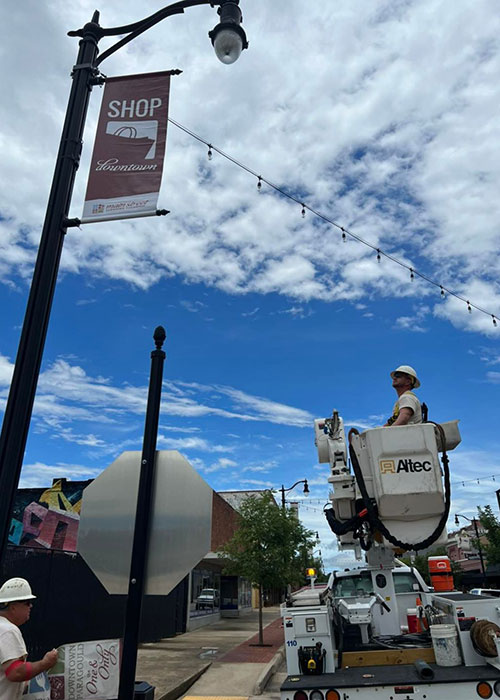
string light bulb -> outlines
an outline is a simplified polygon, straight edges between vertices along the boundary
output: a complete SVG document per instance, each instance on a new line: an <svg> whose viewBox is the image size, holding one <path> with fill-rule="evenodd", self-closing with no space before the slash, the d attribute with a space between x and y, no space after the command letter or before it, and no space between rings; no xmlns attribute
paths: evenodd
<svg viewBox="0 0 500 700"><path fill-rule="evenodd" d="M301 212L302 218L305 218L306 213L305 206L306 205L302 204L302 208Z"/></svg>
<svg viewBox="0 0 500 700"><path fill-rule="evenodd" d="M257 190L260 192L261 192L262 186L262 179L260 175L258 178L257 186Z"/></svg>
<svg viewBox="0 0 500 700"><path fill-rule="evenodd" d="M208 159L211 160L213 154L212 145L208 143L202 138L188 129L184 126L169 118L169 122L208 147ZM216 149L218 154L231 161L238 167L257 177L259 181L257 185L260 192L259 184L262 176L259 176L244 164L237 161L219 149ZM345 229L333 221L326 215L318 213L313 209L309 209L313 214L320 217L329 224L338 228L342 231L342 238L343 242L347 242L347 238ZM387 258L402 267L410 270L410 275L412 282L414 279L414 270L401 261L386 253L383 253ZM265 179L267 185L288 199L300 204L295 197L282 190ZM428 278L424 274L417 272L420 278L440 288L441 297L445 299L445 290L438 282ZM486 310L474 305L475 310L491 317L494 326L499 325L494 322L500 320L500 315L498 318ZM355 239L360 243L373 249L373 246L359 236L348 231L350 236ZM464 301L462 297L450 290L446 288L446 295ZM469 301L467 304L469 313L472 313L472 307ZM305 216L305 204L302 204L302 215Z"/></svg>
<svg viewBox="0 0 500 700"><path fill-rule="evenodd" d="M410 279L412 283L414 280L414 273L413 268L410 268Z"/></svg>
<svg viewBox="0 0 500 700"><path fill-rule="evenodd" d="M467 308L470 315L472 312L472 308L470 304L469 300L467 300Z"/></svg>
<svg viewBox="0 0 500 700"><path fill-rule="evenodd" d="M377 249L377 262L379 263L381 262L381 258L380 249Z"/></svg>

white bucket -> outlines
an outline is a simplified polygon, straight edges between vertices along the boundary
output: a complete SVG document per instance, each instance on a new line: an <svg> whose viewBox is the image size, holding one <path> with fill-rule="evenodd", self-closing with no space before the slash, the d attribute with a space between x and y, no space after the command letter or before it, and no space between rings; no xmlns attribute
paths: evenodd
<svg viewBox="0 0 500 700"><path fill-rule="evenodd" d="M456 666L461 664L461 656L458 639L457 628L452 624L439 624L430 626L431 636L437 665L444 666Z"/></svg>

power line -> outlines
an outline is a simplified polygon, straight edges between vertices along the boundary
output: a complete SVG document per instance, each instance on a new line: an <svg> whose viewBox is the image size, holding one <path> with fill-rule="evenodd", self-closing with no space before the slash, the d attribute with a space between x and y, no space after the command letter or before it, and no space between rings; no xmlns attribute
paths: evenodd
<svg viewBox="0 0 500 700"><path fill-rule="evenodd" d="M498 316L486 310L411 266L407 264L375 245L370 243L355 233L309 205L304 200L300 199L278 186L243 163L223 151L172 118L168 118L169 122L196 140L208 147L207 157L211 161L214 151L218 154L257 179L257 188L260 193L263 182L278 193L299 205L301 209L301 214L304 218L307 211L339 230L343 241L346 241L348 236L376 252L377 261L381 262L382 256L387 259L405 269L409 272L411 281L418 277L440 290L441 298L445 298L446 294L466 303L469 314L474 309L486 315L491 317L493 325L497 327Z"/></svg>

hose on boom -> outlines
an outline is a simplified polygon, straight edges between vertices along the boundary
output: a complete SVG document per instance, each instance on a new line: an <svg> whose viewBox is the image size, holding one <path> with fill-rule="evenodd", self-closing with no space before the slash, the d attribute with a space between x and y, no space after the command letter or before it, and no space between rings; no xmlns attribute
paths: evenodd
<svg viewBox="0 0 500 700"><path fill-rule="evenodd" d="M442 426L434 422L430 421L440 433L442 449L441 461L443 466L445 497L445 509L435 530L423 541L416 543L410 543L402 541L393 536L379 518L377 506L375 500L369 496L359 462L352 444L351 436L360 433L356 428L352 428L348 433L349 445L349 452L354 473L361 495L361 503L357 503L358 511L355 516L346 521L339 521L336 517L333 508L325 510L325 515L332 530L337 535L344 535L351 531L358 540L363 551L367 551L372 547L373 535L377 530L394 546L404 550L410 550L419 551L427 548L439 538L448 519L451 501L451 496L449 460L446 450L446 440Z"/></svg>

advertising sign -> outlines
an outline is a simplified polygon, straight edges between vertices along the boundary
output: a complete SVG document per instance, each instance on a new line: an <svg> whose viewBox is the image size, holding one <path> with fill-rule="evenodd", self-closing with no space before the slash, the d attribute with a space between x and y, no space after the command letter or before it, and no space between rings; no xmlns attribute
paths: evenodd
<svg viewBox="0 0 500 700"><path fill-rule="evenodd" d="M58 649L59 657L56 666L50 670L49 675L51 690L51 700L110 700L117 697L119 684L120 640L113 640L89 641L63 645Z"/></svg>
<svg viewBox="0 0 500 700"><path fill-rule="evenodd" d="M82 223L110 220L152 215L156 212L165 154L170 82L170 71L138 75L107 78L100 112L83 211Z"/></svg>

